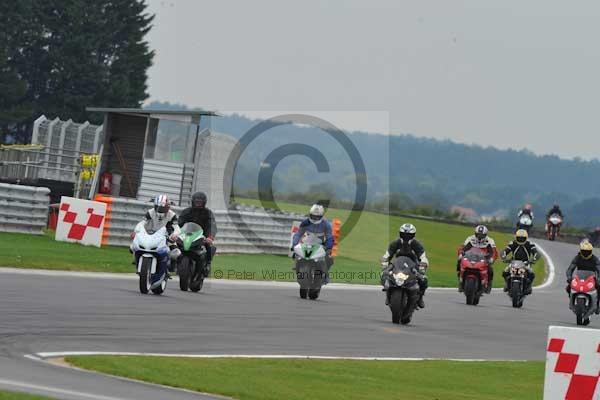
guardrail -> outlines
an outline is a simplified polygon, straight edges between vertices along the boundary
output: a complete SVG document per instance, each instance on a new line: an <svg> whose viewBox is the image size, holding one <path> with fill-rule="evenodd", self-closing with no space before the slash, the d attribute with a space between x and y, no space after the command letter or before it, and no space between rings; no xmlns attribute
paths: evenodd
<svg viewBox="0 0 600 400"><path fill-rule="evenodd" d="M49 197L50 189L43 187L33 187L29 186L0 183L0 231L5 232L12 232L34 234L42 234L47 225L49 205Z"/></svg>
<svg viewBox="0 0 600 400"><path fill-rule="evenodd" d="M298 216L281 213L276 214L258 210L249 211L231 210L213 210L218 227L218 232L215 244L219 253L253 253L288 254L291 229L293 222L301 220ZM151 208L151 203L125 198L97 195L95 200L107 203L107 210L102 245L129 246L131 242L130 235L136 224L142 220L147 210ZM184 207L171 207L176 213L180 213Z"/></svg>

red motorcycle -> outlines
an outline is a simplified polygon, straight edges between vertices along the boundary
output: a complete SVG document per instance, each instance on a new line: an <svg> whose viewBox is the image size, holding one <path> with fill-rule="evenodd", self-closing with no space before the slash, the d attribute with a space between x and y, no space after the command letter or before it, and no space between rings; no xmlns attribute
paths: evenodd
<svg viewBox="0 0 600 400"><path fill-rule="evenodd" d="M591 271L582 270L576 269L573 274L570 286L570 308L576 315L577 321L577 325L588 325L590 321L589 317L597 311L597 307L598 293L596 287L596 275Z"/></svg>
<svg viewBox="0 0 600 400"><path fill-rule="evenodd" d="M460 263L460 286L466 297L466 304L471 305L477 305L489 283L488 276L488 255L485 250L477 248L472 248L463 254Z"/></svg>

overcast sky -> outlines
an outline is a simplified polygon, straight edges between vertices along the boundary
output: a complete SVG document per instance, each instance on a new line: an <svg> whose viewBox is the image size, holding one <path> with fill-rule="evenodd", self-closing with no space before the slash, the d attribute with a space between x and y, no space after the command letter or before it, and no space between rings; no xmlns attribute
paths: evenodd
<svg viewBox="0 0 600 400"><path fill-rule="evenodd" d="M242 1L148 0L150 11L156 14L155 25L148 38L156 54L149 81L151 100L169 101L219 110L266 110L385 111L389 113L389 122L379 120L384 113L343 113L347 119L332 122L346 129L389 131L499 147L528 148L537 153L586 158L600 158L600 1L453 1L449 0L429 1Z"/></svg>

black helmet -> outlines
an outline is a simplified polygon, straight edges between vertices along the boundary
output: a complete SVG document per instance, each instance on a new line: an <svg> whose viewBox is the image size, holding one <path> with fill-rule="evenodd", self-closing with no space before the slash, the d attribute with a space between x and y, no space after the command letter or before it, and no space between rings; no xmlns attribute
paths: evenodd
<svg viewBox="0 0 600 400"><path fill-rule="evenodd" d="M197 192L192 195L191 204L192 204L192 208L196 208L201 209L205 208L207 201L207 197L205 193L203 192Z"/></svg>

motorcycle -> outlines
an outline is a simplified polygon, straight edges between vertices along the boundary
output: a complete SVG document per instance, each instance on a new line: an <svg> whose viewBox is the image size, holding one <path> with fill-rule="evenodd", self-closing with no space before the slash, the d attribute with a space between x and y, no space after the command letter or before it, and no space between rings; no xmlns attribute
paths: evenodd
<svg viewBox="0 0 600 400"><path fill-rule="evenodd" d="M527 214L522 214L519 218L517 225L517 229L522 229L526 230L529 234L529 232L533 224L533 220L531 216Z"/></svg>
<svg viewBox="0 0 600 400"><path fill-rule="evenodd" d="M509 261L508 272L508 295L512 300L512 306L515 308L519 308L523 306L523 303L526 296L526 291L529 284L528 281L529 270L530 268L528 263L518 260Z"/></svg>
<svg viewBox="0 0 600 400"><path fill-rule="evenodd" d="M382 283L386 291L387 301L392 314L392 322L395 324L408 324L411 320L413 314L416 308L416 305L419 298L419 289L418 280L419 274L416 263L409 257L400 256L393 261L391 270L386 274L382 274Z"/></svg>
<svg viewBox="0 0 600 400"><path fill-rule="evenodd" d="M301 241L293 249L293 256L296 261L295 267L297 280L300 286L300 297L304 299L308 298L315 301L319 296L321 288L328 272L325 249L321 240L317 235L307 232Z"/></svg>
<svg viewBox="0 0 600 400"><path fill-rule="evenodd" d="M562 222L563 222L561 217L557 214L553 214L548 218L547 225L547 236L548 240L553 241L554 241L557 236L559 235L560 229Z"/></svg>
<svg viewBox="0 0 600 400"><path fill-rule="evenodd" d="M591 271L576 269L573 273L570 285L570 308L576 315L577 325L588 325L590 321L589 317L596 312L598 305L598 294L596 288L596 275Z"/></svg>
<svg viewBox="0 0 600 400"><path fill-rule="evenodd" d="M477 305L486 288L489 283L488 278L488 266L487 253L483 250L476 248L472 248L463 255L460 262L460 288L464 293L466 297L466 304L471 305Z"/></svg>
<svg viewBox="0 0 600 400"><path fill-rule="evenodd" d="M177 267L177 273L179 277L179 284L182 291L190 290L197 293L202 288L204 279L208 276L207 263L207 253L204 244L204 233L201 226L192 222L184 224L178 237L176 243L181 253Z"/></svg>
<svg viewBox="0 0 600 400"><path fill-rule="evenodd" d="M150 227L150 223L140 222L135 229L135 235L133 239L132 250L135 256L137 271L139 278L139 289L142 294L146 294L150 291L157 295L161 294L165 291L167 284L167 275L168 265L170 261L169 256L169 248L166 241L167 233L166 226L154 232Z"/></svg>

